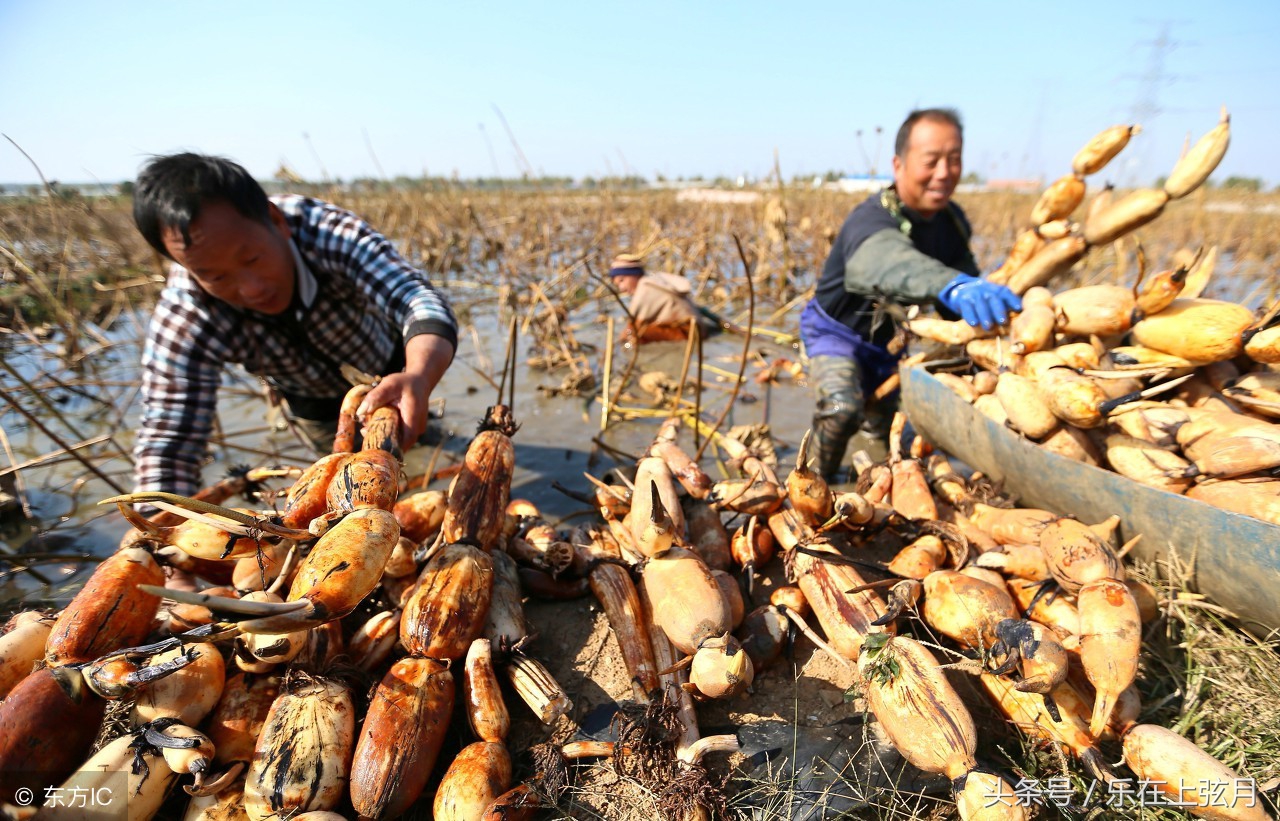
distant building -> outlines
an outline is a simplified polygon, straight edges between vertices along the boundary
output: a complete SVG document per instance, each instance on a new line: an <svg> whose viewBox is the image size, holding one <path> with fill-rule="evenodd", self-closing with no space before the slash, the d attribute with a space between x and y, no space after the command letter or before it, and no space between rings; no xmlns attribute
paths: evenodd
<svg viewBox="0 0 1280 821"><path fill-rule="evenodd" d="M761 198L760 191L742 190L727 190L708 188L689 188L678 191L675 201L683 203L749 204L758 202Z"/></svg>
<svg viewBox="0 0 1280 821"><path fill-rule="evenodd" d="M99 182L79 183L63 183L54 179L48 183L48 189L42 184L0 183L0 198L42 198L46 196L50 189L55 195L86 197L116 196L122 193L120 183L103 183Z"/></svg>
<svg viewBox="0 0 1280 821"><path fill-rule="evenodd" d="M849 175L833 182L826 183L823 187L828 190L838 191L844 193L857 193L862 192L866 193L878 191L894 182L892 176L862 174L864 175Z"/></svg>
<svg viewBox="0 0 1280 821"><path fill-rule="evenodd" d="M986 181L981 185L981 190L990 191L1006 191L1018 193L1036 193L1044 187L1040 179L991 179Z"/></svg>

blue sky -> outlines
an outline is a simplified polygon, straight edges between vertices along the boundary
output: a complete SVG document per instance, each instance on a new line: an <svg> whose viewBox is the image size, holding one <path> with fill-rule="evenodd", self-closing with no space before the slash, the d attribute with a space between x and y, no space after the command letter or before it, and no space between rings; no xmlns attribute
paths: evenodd
<svg viewBox="0 0 1280 821"><path fill-rule="evenodd" d="M1274 2L844 3L357 2L47 2L0 0L0 130L33 157L48 178L71 181L131 179L147 155L187 149L227 155L264 178L284 160L305 178L441 174L517 176L522 166L494 106L501 110L534 173L575 176L635 173L648 177L766 175L778 150L784 175L889 168L893 132L913 106L955 105L966 122L966 169L990 178L1057 176L1068 171L1071 157L1095 132L1153 106L1159 113L1137 119L1146 130L1100 177L1147 184L1171 168L1187 134L1197 137L1213 126L1224 103L1232 113L1233 141L1216 177L1238 174L1280 185L1280 48L1280 5ZM0 182L35 182L35 170L9 142L0 140Z"/></svg>

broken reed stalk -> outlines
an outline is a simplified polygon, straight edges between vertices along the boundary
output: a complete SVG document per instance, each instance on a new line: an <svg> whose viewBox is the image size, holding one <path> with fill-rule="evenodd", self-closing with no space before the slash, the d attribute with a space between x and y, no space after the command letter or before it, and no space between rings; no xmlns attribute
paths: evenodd
<svg viewBox="0 0 1280 821"><path fill-rule="evenodd" d="M704 361L702 336L698 333L697 340L697 371L694 414L694 419L700 419L701 415ZM694 430L694 443L696 451L701 452L701 435L695 425Z"/></svg>
<svg viewBox="0 0 1280 821"><path fill-rule="evenodd" d="M518 318L513 314L510 324L507 354L507 367L509 371L508 386L508 395L505 405L514 411L515 405L516 381L518 352L517 348L518 332ZM499 403L504 403L501 393L498 399Z"/></svg>
<svg viewBox="0 0 1280 821"><path fill-rule="evenodd" d="M616 289L612 284L595 273L588 262L584 260L584 265L589 276L605 287L612 295L621 307L627 317L629 327L635 330L636 326L634 316ZM621 395L628 383L632 372L638 360L640 347L637 339L632 345L632 354L615 391L609 401L609 406L616 406Z"/></svg>
<svg viewBox="0 0 1280 821"><path fill-rule="evenodd" d="M23 260L1 245L0 252L13 263L13 271L19 282L33 291L41 298L41 304L52 311L60 326L69 346L77 345L83 328L75 316L64 304L64 300L58 298L49 288L45 281L45 276L33 269Z"/></svg>
<svg viewBox="0 0 1280 821"><path fill-rule="evenodd" d="M442 437L441 441L436 444L425 468L419 488L425 490L431 481L443 449L445 439Z"/></svg>
<svg viewBox="0 0 1280 821"><path fill-rule="evenodd" d="M775 300L782 301L788 285L788 276L792 268L792 254L785 216L786 203L785 188L780 167L780 155L775 146L774 155L774 171L777 188L777 195L784 214L783 225L780 232L783 255L782 265L779 269L776 281Z"/></svg>
<svg viewBox="0 0 1280 821"><path fill-rule="evenodd" d="M87 469L119 494L127 492L118 484L89 460L84 457L41 422L39 418L32 414L4 389L0 387L0 398L13 408L39 430L58 447L63 449L71 455Z"/></svg>
<svg viewBox="0 0 1280 821"><path fill-rule="evenodd" d="M611 314L607 319L606 326L606 344L605 348L602 381L602 405L600 429L602 433L608 426L611 408L610 393L610 386L612 371L612 363L614 343L614 318Z"/></svg>
<svg viewBox="0 0 1280 821"><path fill-rule="evenodd" d="M0 478L20 471L29 468L43 465L69 453L68 449L59 448L51 452L27 460L18 464L12 464L8 467L0 470ZM112 437L109 433L73 444L69 450L78 450L107 441ZM3 436L3 428L0 428L0 436Z"/></svg>
<svg viewBox="0 0 1280 821"><path fill-rule="evenodd" d="M26 489L26 483L21 472L22 466L16 464L16 459L11 447L11 443L3 425L0 425L0 445L9 461L11 466L4 474L14 473L14 489L24 517L29 520L33 517L32 511ZM6 552L11 553L15 552L5 543Z"/></svg>
<svg viewBox="0 0 1280 821"><path fill-rule="evenodd" d="M561 353L571 370L574 377L578 377L581 371L577 355L571 352L558 314L554 305L547 296L541 285L535 282L532 287L535 295L545 306L550 314L550 322ZM528 316L532 317L532 305Z"/></svg>
<svg viewBox="0 0 1280 821"><path fill-rule="evenodd" d="M14 487L25 518L29 521L34 518L30 505L22 475L15 467L14 476ZM7 434L0 425L0 444L11 464L16 461ZM15 562L14 567L26 571L43 584L52 586L53 580L25 565L19 565ZM0 542L0 546L5 554L16 557L18 551L5 542Z"/></svg>
<svg viewBox="0 0 1280 821"><path fill-rule="evenodd" d="M733 390L720 416L712 427L708 437L697 450L693 460L696 464L701 458L705 448L731 411L737 398L743 379L749 355L754 323L755 297L751 266L747 259L738 235L734 233L733 237L744 268L749 301L747 333L744 337L744 347L740 359L740 367Z"/></svg>
<svg viewBox="0 0 1280 821"><path fill-rule="evenodd" d="M76 439L85 440L84 435L67 419L65 414L50 401L46 393L37 389L4 359L0 359L0 365L33 396L46 412L61 423ZM127 451L121 445L108 435L112 445L121 452Z"/></svg>
<svg viewBox="0 0 1280 821"><path fill-rule="evenodd" d="M670 414L675 415L678 411L683 396L696 337L699 336L696 317L689 317L689 333L686 343L678 385L677 389L673 398Z"/></svg>

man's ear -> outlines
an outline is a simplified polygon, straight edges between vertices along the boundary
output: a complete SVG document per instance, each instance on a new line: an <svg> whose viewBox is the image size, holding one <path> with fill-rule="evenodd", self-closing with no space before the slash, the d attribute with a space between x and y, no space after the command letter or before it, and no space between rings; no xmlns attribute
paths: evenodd
<svg viewBox="0 0 1280 821"><path fill-rule="evenodd" d="M283 213L275 203L268 202L270 223L287 239L291 237L291 232L286 219Z"/></svg>

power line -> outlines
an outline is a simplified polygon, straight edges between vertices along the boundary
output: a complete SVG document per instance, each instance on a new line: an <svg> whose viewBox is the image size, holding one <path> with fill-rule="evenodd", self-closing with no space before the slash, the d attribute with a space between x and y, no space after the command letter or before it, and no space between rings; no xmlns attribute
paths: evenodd
<svg viewBox="0 0 1280 821"><path fill-rule="evenodd" d="M492 166L495 179L500 179L502 175L499 167L497 158L491 141L485 128L483 123L479 123L478 127L484 138L488 151Z"/></svg>
<svg viewBox="0 0 1280 821"><path fill-rule="evenodd" d="M1180 78L1166 70L1167 57L1180 46L1185 44L1171 38L1172 21L1160 21L1157 36L1151 40L1140 41L1138 45L1147 45L1149 49L1145 68L1137 77L1137 90L1129 111L1129 122L1141 125L1144 129L1153 132L1153 124L1165 110L1160 101L1162 89L1174 84ZM1126 155L1123 165L1124 184L1133 185L1149 176L1147 172L1151 140L1139 140Z"/></svg>

